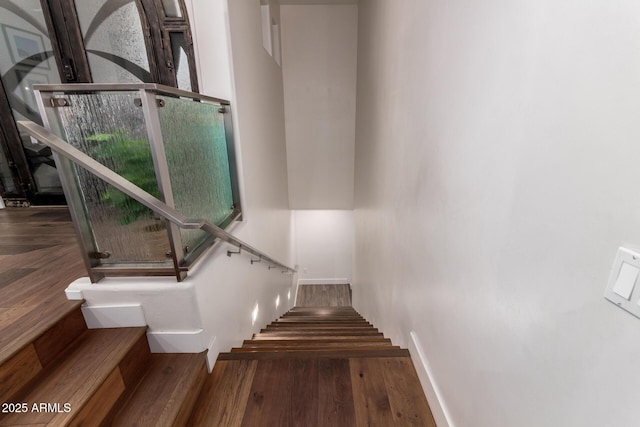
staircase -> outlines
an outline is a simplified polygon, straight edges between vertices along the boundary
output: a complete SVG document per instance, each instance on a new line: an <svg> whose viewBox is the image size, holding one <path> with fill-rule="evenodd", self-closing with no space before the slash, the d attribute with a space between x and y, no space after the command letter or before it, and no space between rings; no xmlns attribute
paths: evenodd
<svg viewBox="0 0 640 427"><path fill-rule="evenodd" d="M0 365L0 426L132 425L149 426L185 425L199 391L207 375L204 354L150 354L144 327L87 330L79 304L75 304L52 326Z"/></svg>
<svg viewBox="0 0 640 427"><path fill-rule="evenodd" d="M150 354L144 327L87 330L78 302L74 303L51 327L0 365L0 400L3 404L0 416L0 426L132 425L145 426L284 426L289 425L316 426L405 425L436 426L407 350L395 346L351 307L299 307L293 309L230 352L220 354L212 374L207 377L204 354Z"/></svg>
<svg viewBox="0 0 640 427"><path fill-rule="evenodd" d="M395 346L351 307L296 307L230 352L220 354L211 375L206 381L189 421L189 425L216 426L389 426L393 425L436 426L407 350Z"/></svg>
<svg viewBox="0 0 640 427"><path fill-rule="evenodd" d="M220 354L211 375L207 375L204 354L150 354L144 327L87 330L79 303L73 303L52 326L0 365L0 426L134 425L141 426L350 426L387 425L436 426L407 350L395 346L351 307L296 307L229 352Z"/></svg>

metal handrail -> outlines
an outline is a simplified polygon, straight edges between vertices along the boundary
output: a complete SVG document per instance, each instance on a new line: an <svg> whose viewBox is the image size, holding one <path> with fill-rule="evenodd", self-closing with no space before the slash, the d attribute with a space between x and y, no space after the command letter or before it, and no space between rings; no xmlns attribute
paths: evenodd
<svg viewBox="0 0 640 427"><path fill-rule="evenodd" d="M176 209L169 206L163 202L92 158L41 126L31 121L17 121L18 127L35 139L44 143L57 153L72 161L150 209L157 214L181 228L190 229L201 229L219 239L237 247L241 250L257 256L262 260L280 267L287 271L296 272L296 270L268 256L262 252L232 235L221 228L205 220L197 219L189 219Z"/></svg>
<svg viewBox="0 0 640 427"><path fill-rule="evenodd" d="M99 91L110 92L129 91L144 90L162 94L171 95L226 105L230 105L229 101L224 99L187 91L173 87L152 83L74 83L72 84L37 84L33 85L33 91L75 93L94 92Z"/></svg>

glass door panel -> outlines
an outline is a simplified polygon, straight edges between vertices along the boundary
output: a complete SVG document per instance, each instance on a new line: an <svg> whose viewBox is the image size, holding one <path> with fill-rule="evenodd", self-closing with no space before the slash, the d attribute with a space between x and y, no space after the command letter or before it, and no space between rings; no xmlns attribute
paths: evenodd
<svg viewBox="0 0 640 427"><path fill-rule="evenodd" d="M181 18L182 16L181 8L179 0L162 0L163 9L166 17L175 18Z"/></svg>
<svg viewBox="0 0 640 427"><path fill-rule="evenodd" d="M76 9L92 76L94 83L129 83L152 82L145 38L138 8L134 0L84 0L76 2Z"/></svg>
<svg viewBox="0 0 640 427"><path fill-rule="evenodd" d="M29 120L42 124L32 87L35 84L59 83L60 81L42 9L39 0L24 0L15 3L7 0L0 0L0 74L8 102L15 120ZM41 197L52 195L61 197L62 189L50 148L38 143L34 144L26 134L19 134L19 141L6 141L7 145L19 143L22 147L31 179L27 185L29 192Z"/></svg>
<svg viewBox="0 0 640 427"><path fill-rule="evenodd" d="M16 188L8 162L7 158L4 152L4 150L0 150L0 181L1 187L5 192L12 193L16 193Z"/></svg>
<svg viewBox="0 0 640 427"><path fill-rule="evenodd" d="M178 88L183 90L192 91L191 78L189 63L187 52L187 40L184 32L171 32L169 33L174 66L176 75L177 85Z"/></svg>

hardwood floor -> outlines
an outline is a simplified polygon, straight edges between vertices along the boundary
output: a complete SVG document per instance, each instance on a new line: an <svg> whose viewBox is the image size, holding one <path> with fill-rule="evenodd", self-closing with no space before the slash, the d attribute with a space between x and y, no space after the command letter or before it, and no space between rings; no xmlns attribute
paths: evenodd
<svg viewBox="0 0 640 427"><path fill-rule="evenodd" d="M296 307L245 342L243 346L219 355L211 376L207 379L192 413L189 425L200 426L306 426L328 427L343 426L436 426L408 351L391 345L388 339L365 333L376 329L350 307ZM327 331L338 335L328 337ZM346 330L354 331L347 335Z"/></svg>
<svg viewBox="0 0 640 427"><path fill-rule="evenodd" d="M68 301L65 296L64 290L70 282L86 274L69 214L67 208L48 208L7 208L0 211L0 365L7 360L53 325L62 316L78 307L79 303Z"/></svg>
<svg viewBox="0 0 640 427"><path fill-rule="evenodd" d="M346 284L333 285L319 284L312 285L300 285L298 291L296 299L296 307L351 307L351 294L350 285Z"/></svg>

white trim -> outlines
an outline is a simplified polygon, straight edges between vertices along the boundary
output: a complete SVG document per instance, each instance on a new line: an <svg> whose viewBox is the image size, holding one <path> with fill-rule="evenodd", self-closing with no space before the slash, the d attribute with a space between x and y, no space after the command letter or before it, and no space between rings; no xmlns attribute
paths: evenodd
<svg viewBox="0 0 640 427"><path fill-rule="evenodd" d="M436 423L437 427L454 427L449 414L438 387L433 378L432 372L416 333L412 330L410 333L409 350L420 381Z"/></svg>
<svg viewBox="0 0 640 427"><path fill-rule="evenodd" d="M206 349L203 344L203 329L199 329L192 331L151 331L147 332L147 338L149 343L150 349L152 353L200 353Z"/></svg>
<svg viewBox="0 0 640 427"><path fill-rule="evenodd" d="M104 306L89 306L83 305L81 308L83 314L88 328L91 329L129 327L138 327L147 325L145 318L144 313L140 304L132 305Z"/></svg>
<svg viewBox="0 0 640 427"><path fill-rule="evenodd" d="M342 284L350 284L350 280L346 278L327 278L323 279L298 279L298 285L330 284L335 284L333 285Z"/></svg>
<svg viewBox="0 0 640 427"><path fill-rule="evenodd" d="M65 289L65 293L68 300L83 300L84 298L83 294L81 289L74 288L72 283L71 285Z"/></svg>
<svg viewBox="0 0 640 427"><path fill-rule="evenodd" d="M5 208L5 204L1 196L0 197L0 209L4 209Z"/></svg>
<svg viewBox="0 0 640 427"><path fill-rule="evenodd" d="M206 360L208 372L211 373L213 369L219 353L220 352L217 344L216 343L216 337L214 336L211 340L207 348L208 349Z"/></svg>
<svg viewBox="0 0 640 427"><path fill-rule="evenodd" d="M297 298L301 279L298 279L296 282L294 296L293 302L291 305L291 307L295 307L297 303Z"/></svg>

